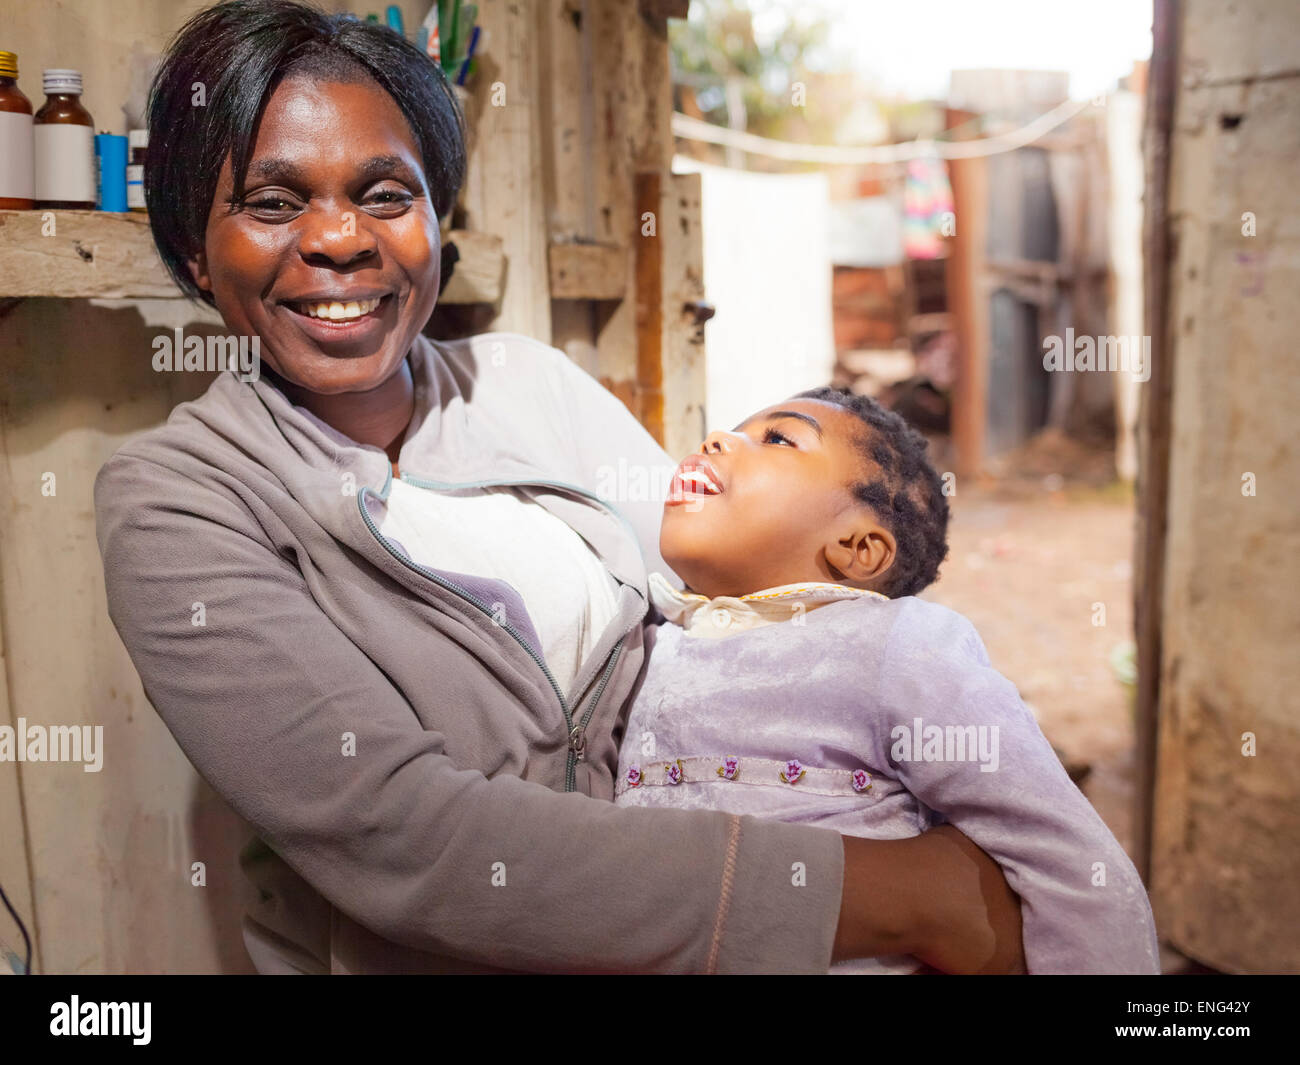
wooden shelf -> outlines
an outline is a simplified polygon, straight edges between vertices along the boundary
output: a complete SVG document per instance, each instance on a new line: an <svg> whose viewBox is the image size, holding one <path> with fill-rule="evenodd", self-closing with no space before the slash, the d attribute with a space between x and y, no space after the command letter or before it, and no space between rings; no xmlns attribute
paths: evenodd
<svg viewBox="0 0 1300 1065"><path fill-rule="evenodd" d="M0 211L0 301L32 297L129 299L184 298L157 257L145 214L90 211L4 211ZM501 238L480 232L453 230L446 237L455 244L461 256L438 303L458 304L497 303L501 297L505 263ZM52 215L53 233L47 232L46 217Z"/></svg>

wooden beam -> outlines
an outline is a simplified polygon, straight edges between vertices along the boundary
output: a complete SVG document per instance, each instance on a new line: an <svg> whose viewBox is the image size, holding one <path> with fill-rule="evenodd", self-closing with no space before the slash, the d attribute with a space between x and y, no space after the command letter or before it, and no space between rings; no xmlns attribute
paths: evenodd
<svg viewBox="0 0 1300 1065"><path fill-rule="evenodd" d="M688 17L690 0L640 0L639 7L641 13L645 16L655 19L665 19L669 18L684 19Z"/></svg>
<svg viewBox="0 0 1300 1065"><path fill-rule="evenodd" d="M1170 141L1177 93L1179 36L1182 13L1181 0L1154 0L1153 51L1144 140L1146 155L1146 184L1143 227L1146 330L1151 340L1151 373L1140 398L1134 617L1137 652L1136 715L1136 807L1134 821L1135 864L1144 880L1150 883L1153 833L1158 713L1162 659L1161 617L1164 598L1173 372L1169 325L1169 272L1171 265L1171 241L1168 202L1170 174Z"/></svg>
<svg viewBox="0 0 1300 1065"><path fill-rule="evenodd" d="M696 450L707 431L705 404L707 390L705 326L714 309L705 303L702 226L702 178L700 174L663 174L661 187L659 221L670 237L662 247L662 328L660 381L663 427L662 447L675 458Z"/></svg>
<svg viewBox="0 0 1300 1065"><path fill-rule="evenodd" d="M983 464L987 413L988 340L988 292L985 284L988 183L985 159L953 160L950 165L950 178L953 191L956 229L945 265L949 306L953 314L958 337L959 369L953 392L952 433L958 474L978 475ZM946 114L947 127L954 128L972 120L973 113L951 109Z"/></svg>
<svg viewBox="0 0 1300 1065"><path fill-rule="evenodd" d="M583 14L591 0L538 0L544 8L542 30L544 36L539 92L545 142L543 175L551 192L547 212L547 237L549 244L597 242L595 194L595 108L592 71L594 63L591 20ZM552 292L551 308L552 330L551 343L594 376L600 376L597 349L596 304L586 301L556 298Z"/></svg>
<svg viewBox="0 0 1300 1065"><path fill-rule="evenodd" d="M551 245L549 251L549 270L551 299L621 300L627 294L629 249L621 245L561 243Z"/></svg>
<svg viewBox="0 0 1300 1065"><path fill-rule="evenodd" d="M490 328L521 333L551 343L551 321L547 258L547 206L551 197L543 162L547 130L540 115L539 82L545 43L544 25L545 5L514 3L480 3L478 22L491 44L475 60L481 64L473 81L472 92L475 129L464 198L468 217L466 228L501 235L507 266L499 313Z"/></svg>
<svg viewBox="0 0 1300 1065"><path fill-rule="evenodd" d="M636 246L635 272L636 380L642 424L662 446L664 442L663 355L664 310L663 305L663 241L671 237L660 228L660 206L663 181L660 171L637 173L635 185L635 203L638 216L644 217L648 214L657 221L654 233L641 237Z"/></svg>

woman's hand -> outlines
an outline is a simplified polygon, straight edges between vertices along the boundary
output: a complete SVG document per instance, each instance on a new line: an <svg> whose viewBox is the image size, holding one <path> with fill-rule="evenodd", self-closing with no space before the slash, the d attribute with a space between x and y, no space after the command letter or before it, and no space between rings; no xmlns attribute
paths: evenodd
<svg viewBox="0 0 1300 1065"><path fill-rule="evenodd" d="M903 953L912 955L947 973L1025 973L1019 899L1008 886L999 866L966 836L946 824L909 840L873 840L844 836L844 879L840 918L832 954L833 960Z"/></svg>

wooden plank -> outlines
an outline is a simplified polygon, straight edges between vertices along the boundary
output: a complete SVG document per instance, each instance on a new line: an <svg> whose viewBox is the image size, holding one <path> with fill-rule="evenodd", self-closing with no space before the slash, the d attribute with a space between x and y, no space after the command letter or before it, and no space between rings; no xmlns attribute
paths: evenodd
<svg viewBox="0 0 1300 1065"><path fill-rule="evenodd" d="M1173 369L1167 328L1170 245L1168 198L1170 167L1170 137L1175 109L1181 5L1178 0L1155 0L1153 29L1154 42L1144 141L1147 158L1143 243L1145 264L1145 328L1151 339L1152 374L1141 393L1139 412L1139 467L1134 578L1134 612L1137 653L1136 714L1136 809L1134 819L1135 865L1149 883L1151 869L1157 726L1162 650L1161 623L1164 595L1164 556L1166 539Z"/></svg>
<svg viewBox="0 0 1300 1065"><path fill-rule="evenodd" d="M592 244L552 244L549 250L549 268L551 297L555 300L561 299L620 300L625 297L628 286L628 261L631 254L627 246Z"/></svg>
<svg viewBox="0 0 1300 1065"><path fill-rule="evenodd" d="M550 244L597 241L592 165L595 124L592 76L592 25L583 13L590 4L581 0L539 0L544 11L540 63L539 110L545 142L543 173L551 193L547 206L547 233Z"/></svg>
<svg viewBox="0 0 1300 1065"><path fill-rule="evenodd" d="M653 231L643 236L636 246L635 290L636 294L635 316L637 345L636 384L642 423L662 446L664 441L663 363L664 319L664 242L667 236L660 231L663 176L658 170L636 175L636 207L638 215L655 218Z"/></svg>
<svg viewBox="0 0 1300 1065"><path fill-rule="evenodd" d="M952 421L957 473L977 476L983 464L987 407L988 347L989 322L985 277L988 180L985 159L953 160L948 167L953 191L956 228L946 266L948 297L959 340L959 369L954 387ZM973 119L972 113L949 109L945 119L950 129Z"/></svg>
<svg viewBox="0 0 1300 1065"><path fill-rule="evenodd" d="M636 389L643 423L671 456L678 457L696 449L705 434L706 377L704 317L700 312L704 295L700 174L674 175L651 171L637 175L637 210L640 215L652 214L656 221L655 232L643 235L636 246L636 315L638 346Z"/></svg>
<svg viewBox="0 0 1300 1065"><path fill-rule="evenodd" d="M684 19L688 17L690 0L639 0L639 6L642 14L653 19L664 19L669 18Z"/></svg>
<svg viewBox="0 0 1300 1065"><path fill-rule="evenodd" d="M61 297L138 298L181 297L180 291L168 275L154 247L146 214L87 211L18 211L0 210L0 297Z"/></svg>
<svg viewBox="0 0 1300 1065"><path fill-rule="evenodd" d="M623 244L635 250L639 232L635 183L638 136L643 134L645 89L640 40L645 22L633 4L596 2L585 4L584 26L590 26L592 56L592 100L595 129L590 149L591 193L593 207L591 240L604 244ZM641 266L628 275L626 295L622 301L601 306L594 320L598 380L627 403L631 411L645 423L638 397L638 336L636 276Z"/></svg>
<svg viewBox="0 0 1300 1065"><path fill-rule="evenodd" d="M675 460L697 449L707 432L705 403L707 394L706 353L706 320L710 310L704 307L701 174L664 175L661 184L659 219L669 235L662 245L662 311L660 354L660 378L663 437L660 443Z"/></svg>
<svg viewBox="0 0 1300 1065"><path fill-rule="evenodd" d="M0 881L11 904L22 919L31 939L31 972L43 972L41 945L33 898L26 813L21 790L21 764L15 761L0 761ZM17 717L10 706L8 664L4 649L4 612L0 609L0 725L17 729ZM21 958L26 952L20 931L7 913L0 912L0 945ZM0 973L8 974L11 970L9 960L0 952Z"/></svg>
<svg viewBox="0 0 1300 1065"><path fill-rule="evenodd" d="M438 299L439 304L464 304L481 303L494 304L502 299L506 265L503 239L493 234L461 230L453 230L448 233L448 240L455 244L460 256L454 267L452 277Z"/></svg>
<svg viewBox="0 0 1300 1065"><path fill-rule="evenodd" d="M593 145L595 138L592 37L591 21L583 16L590 0L540 0L547 12L544 18L545 45L542 51L541 94L544 129L550 131L544 171L550 191L547 231L549 243L595 243L596 211L593 188ZM551 302L552 344L594 377L600 374L597 344L597 306L589 301L553 298Z"/></svg>
<svg viewBox="0 0 1300 1065"><path fill-rule="evenodd" d="M468 218L466 229L500 235L507 264L499 311L490 328L519 332L550 343L551 333L546 206L550 195L544 171L545 138L538 110L541 56L544 45L546 4L481 3L477 20L491 43L478 59L479 67L471 88L476 125L464 198Z"/></svg>
<svg viewBox="0 0 1300 1065"><path fill-rule="evenodd" d="M145 214L90 211L4 211L0 211L0 299L41 297L123 299L184 298L159 260ZM446 238L456 244L461 257L439 303L496 303L501 297L505 266L503 238L491 234L451 229Z"/></svg>

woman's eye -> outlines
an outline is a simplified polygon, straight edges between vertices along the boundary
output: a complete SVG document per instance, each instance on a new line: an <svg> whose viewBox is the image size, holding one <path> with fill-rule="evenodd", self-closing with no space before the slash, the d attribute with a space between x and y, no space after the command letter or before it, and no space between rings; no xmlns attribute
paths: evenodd
<svg viewBox="0 0 1300 1065"><path fill-rule="evenodd" d="M384 189L377 191L367 198L367 202L386 210L391 210L395 208L407 208L412 202L413 198L408 192L390 189Z"/></svg>
<svg viewBox="0 0 1300 1065"><path fill-rule="evenodd" d="M774 429L769 428L765 431L764 438L764 443L773 442L780 442L793 447L794 443L790 439Z"/></svg>
<svg viewBox="0 0 1300 1065"><path fill-rule="evenodd" d="M246 200L243 205L246 209L256 210L268 213L284 213L289 211L296 210L296 206L281 197L271 196L258 199Z"/></svg>

